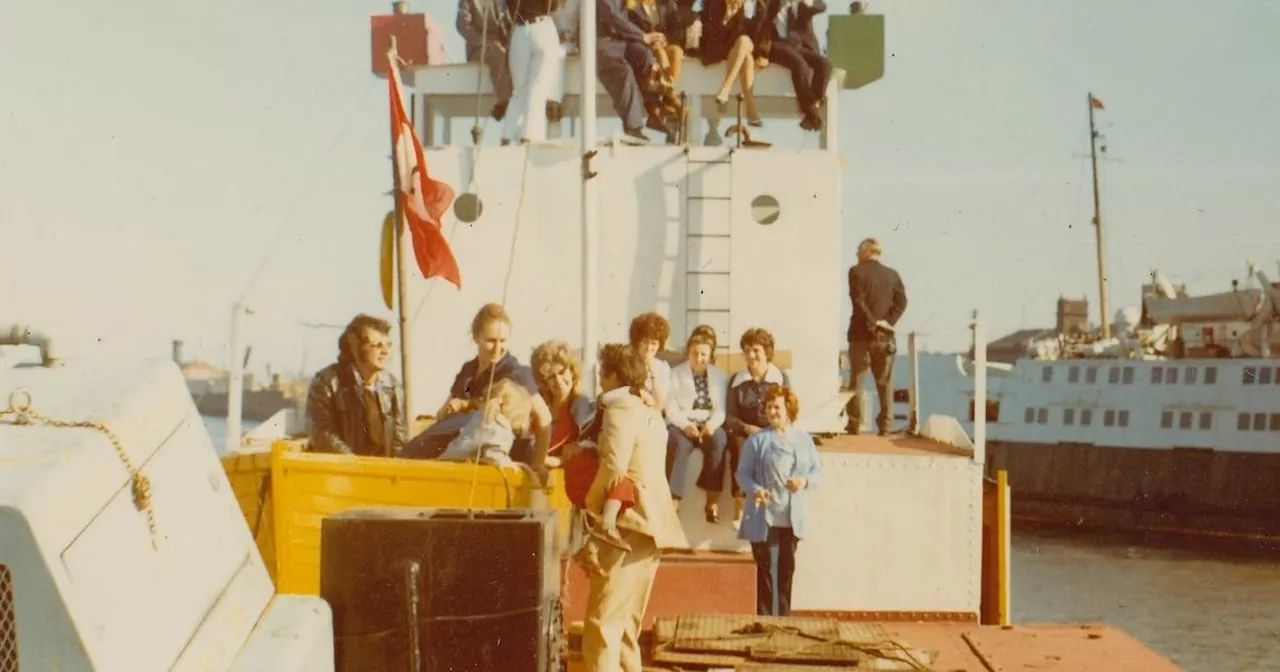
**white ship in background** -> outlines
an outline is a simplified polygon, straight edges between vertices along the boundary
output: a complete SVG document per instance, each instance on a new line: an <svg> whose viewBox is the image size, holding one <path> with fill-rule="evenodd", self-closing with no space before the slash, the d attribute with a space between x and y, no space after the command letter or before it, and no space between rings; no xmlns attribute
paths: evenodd
<svg viewBox="0 0 1280 672"><path fill-rule="evenodd" d="M1277 320L1280 315L1280 285L1252 266L1250 279L1225 292L1192 297L1153 271L1154 283L1143 287L1142 308L1117 311L1114 338L1102 341L1086 323L1087 303L1060 298L1054 328L1020 330L988 344L987 434L989 441L988 474L1005 468L1016 491L1013 514L1022 521L1232 539L1272 548L1280 547L1280 365ZM967 355L921 354L917 366L920 390L918 418L940 413L960 418L969 434L973 432L972 359ZM909 418L910 362L905 354L895 369L897 416Z"/></svg>

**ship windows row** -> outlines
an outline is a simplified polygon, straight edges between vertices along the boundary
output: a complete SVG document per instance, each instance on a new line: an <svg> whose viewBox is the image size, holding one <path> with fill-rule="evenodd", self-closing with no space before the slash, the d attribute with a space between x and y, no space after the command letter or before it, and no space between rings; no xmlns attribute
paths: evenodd
<svg viewBox="0 0 1280 672"><path fill-rule="evenodd" d="M1150 383L1154 385L1198 384L1213 385L1217 382L1218 366L1198 367L1194 365L1184 366L1155 366L1150 369ZM1250 366L1243 369L1242 380L1243 385L1261 385L1280 384L1280 367L1258 367ZM1094 384L1098 382L1100 367L1083 367L1074 365L1067 368L1067 382L1072 384L1081 382L1083 368L1083 383ZM1107 383L1129 385L1134 383L1135 373L1133 366L1107 366ZM1054 367L1047 365L1042 368L1042 382L1049 383L1054 379Z"/></svg>
<svg viewBox="0 0 1280 672"><path fill-rule="evenodd" d="M1262 385L1275 384L1280 385L1280 367L1262 367L1246 366L1243 371L1243 385L1252 385L1257 384Z"/></svg>
<svg viewBox="0 0 1280 672"><path fill-rule="evenodd" d="M1280 413L1256 413L1240 412L1237 417L1237 430L1242 431L1280 431Z"/></svg>
<svg viewBox="0 0 1280 672"><path fill-rule="evenodd" d="M1080 409L1078 414L1075 408L1063 408L1062 423L1066 426L1075 426L1078 422L1079 426L1092 426L1094 417L1094 409ZM1106 427L1129 427L1130 413L1127 409L1104 409L1102 413L1102 425ZM1044 407L1026 407L1024 415L1025 424L1048 424L1049 409Z"/></svg>
<svg viewBox="0 0 1280 672"><path fill-rule="evenodd" d="M1178 367L1174 366L1151 368L1150 380L1151 384L1178 384L1180 376L1179 368L1183 369L1181 378L1184 383L1190 385L1200 383L1207 385L1217 384L1217 366L1204 367L1202 372L1195 366ZM1129 385L1135 382L1134 366L1107 366L1107 382L1111 384L1120 384ZM1084 383L1089 384L1096 384L1098 380L1099 367L1084 367ZM1070 366L1067 371L1067 383L1079 383L1081 378L1081 366ZM1052 382L1054 368L1045 366L1042 376L1043 382Z"/></svg>
<svg viewBox="0 0 1280 672"><path fill-rule="evenodd" d="M1195 420L1195 412L1191 411L1182 411L1176 413L1177 419L1177 428L1181 430L1188 430L1193 429L1193 420ZM1208 411L1200 411L1198 419L1198 429L1203 430L1208 430L1212 428L1212 412ZM1174 427L1175 411L1166 410L1161 413L1160 427L1164 429L1170 429Z"/></svg>

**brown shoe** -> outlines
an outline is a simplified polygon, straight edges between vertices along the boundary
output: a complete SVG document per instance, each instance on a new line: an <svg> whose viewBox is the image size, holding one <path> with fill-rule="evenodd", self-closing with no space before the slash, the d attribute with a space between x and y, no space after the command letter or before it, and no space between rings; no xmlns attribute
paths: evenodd
<svg viewBox="0 0 1280 672"><path fill-rule="evenodd" d="M578 551L574 554L573 559L575 563L580 567L589 575L594 575L605 576L608 572L599 564L598 549L597 544L589 538Z"/></svg>
<svg viewBox="0 0 1280 672"><path fill-rule="evenodd" d="M589 528L589 533L592 537L609 544L621 550L629 552L633 549L622 537L617 529L604 529L597 526Z"/></svg>

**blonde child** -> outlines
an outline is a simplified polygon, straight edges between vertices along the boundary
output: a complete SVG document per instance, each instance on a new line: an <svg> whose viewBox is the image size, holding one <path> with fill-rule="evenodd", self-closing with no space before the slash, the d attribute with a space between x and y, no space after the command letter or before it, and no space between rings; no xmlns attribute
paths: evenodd
<svg viewBox="0 0 1280 672"><path fill-rule="evenodd" d="M516 437L528 433L533 404L531 394L525 387L506 379L495 382L481 409L472 412L472 417L452 441L438 459L450 461L472 461L479 455L479 461L504 466L515 464L509 455Z"/></svg>

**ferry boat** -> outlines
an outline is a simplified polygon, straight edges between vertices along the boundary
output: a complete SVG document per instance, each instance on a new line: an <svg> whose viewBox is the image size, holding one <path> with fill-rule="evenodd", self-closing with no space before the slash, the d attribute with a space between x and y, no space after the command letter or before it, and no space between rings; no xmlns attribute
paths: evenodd
<svg viewBox="0 0 1280 672"><path fill-rule="evenodd" d="M502 295L515 324L511 349L519 354L547 337L565 338L589 354L601 340L623 340L631 315L657 309L681 336L702 322L717 328L727 369L742 366L729 345L745 327L772 329L804 410L800 425L820 437L824 485L812 501L812 533L799 553L791 620L755 616L754 563L729 523L713 525L688 507L680 513L692 550L665 554L645 617L650 663L661 669L828 669L832 668L984 670L1046 665L1060 669L1178 669L1115 628L1094 624L1017 625L1010 624L1008 489L1003 473L987 479L986 423L979 418L968 433L954 417L919 414L922 389L913 383L909 432L888 437L836 435L847 398L836 369L842 335L841 195L836 137L843 91L873 82L883 71L883 16L832 15L828 35L833 72L820 147L752 149L692 143L638 147L597 141L593 108L610 110L576 59L569 60L565 105L574 137L520 148L452 145L450 118L470 113L489 85L479 65L420 62L405 68L434 178L465 186L444 228L467 279L461 292L415 278L399 294L400 305L425 299L424 323L464 325L478 306ZM570 508L557 472L546 488L519 468L307 452L304 419L287 410L239 441L238 371L232 370L232 448L219 464L175 363L164 359L145 362L58 361L45 350L0 357L0 391L10 394L0 427L0 670L429 669L444 649L472 654L474 670L581 670L581 662L547 642L570 638L586 609L581 571L521 546L494 552L504 559L537 557L559 584L551 611L535 597L516 611L538 617L470 649L495 623L489 598L516 575L457 565L449 553L414 560L403 568L333 566L331 526L368 512L409 521L459 509L474 523L526 517L564 539ZM412 366L406 367L413 416L423 416L443 400L450 372L470 356L463 329L411 330ZM372 19L375 73L393 35L405 54L432 44L436 30L428 17L399 10ZM329 602L322 577L372 572L397 593L396 601ZM691 129L712 117L720 72L690 59L684 77ZM791 85L784 73L767 68L754 88L766 123L796 121ZM436 600L420 592L446 570L470 599ZM974 320L975 398L986 397L985 337ZM354 630L354 623L375 612L399 625L373 633ZM466 632L440 646L434 622L467 622ZM592 52L594 4L582 3L583 49ZM797 636L828 647L797 658L785 638ZM413 545L373 544L369 557L414 554ZM531 654L505 659L493 652L530 643ZM351 658L355 640L381 663ZM792 286L805 286L806 301L794 301Z"/></svg>
<svg viewBox="0 0 1280 672"><path fill-rule="evenodd" d="M993 400L1000 416L990 424L990 469L1006 469L1019 494L1015 515L1028 521L1160 533L1280 551L1280 368L1273 324L1280 290L1257 271L1258 287L1196 297L1144 288L1142 317L1109 348L1113 356L1088 355L1090 348L1057 347L1067 337L1052 333L1030 348L1039 355L1019 357Z"/></svg>

